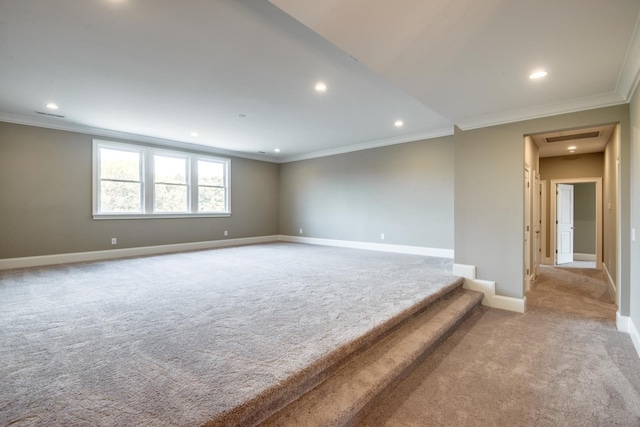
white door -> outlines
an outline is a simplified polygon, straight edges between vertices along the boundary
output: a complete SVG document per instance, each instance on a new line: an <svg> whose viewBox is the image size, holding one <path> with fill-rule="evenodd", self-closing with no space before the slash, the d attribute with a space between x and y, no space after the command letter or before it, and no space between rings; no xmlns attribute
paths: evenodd
<svg viewBox="0 0 640 427"><path fill-rule="evenodd" d="M556 264L563 264L573 262L574 219L574 189L573 185L565 184L557 184L556 217Z"/></svg>

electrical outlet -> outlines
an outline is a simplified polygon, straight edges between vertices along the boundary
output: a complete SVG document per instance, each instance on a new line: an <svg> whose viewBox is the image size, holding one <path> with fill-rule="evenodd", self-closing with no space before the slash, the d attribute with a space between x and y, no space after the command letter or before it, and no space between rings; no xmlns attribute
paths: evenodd
<svg viewBox="0 0 640 427"><path fill-rule="evenodd" d="M302 234L303 233L303 229L301 227L299 230L299 234Z"/></svg>
<svg viewBox="0 0 640 427"><path fill-rule="evenodd" d="M228 231L226 230L224 230L224 236L228 236Z"/></svg>
<svg viewBox="0 0 640 427"><path fill-rule="evenodd" d="M381 240L384 240L385 238L385 234L383 233L382 232L380 236Z"/></svg>
<svg viewBox="0 0 640 427"><path fill-rule="evenodd" d="M111 243L112 245L116 245L117 243L117 238L113 237L112 239L111 237Z"/></svg>

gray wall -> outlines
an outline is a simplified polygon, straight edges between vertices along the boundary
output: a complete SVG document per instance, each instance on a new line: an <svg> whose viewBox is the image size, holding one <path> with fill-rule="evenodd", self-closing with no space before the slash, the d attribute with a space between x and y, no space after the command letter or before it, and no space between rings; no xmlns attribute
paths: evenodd
<svg viewBox="0 0 640 427"><path fill-rule="evenodd" d="M631 248L630 276L630 316L636 328L640 328L640 89L636 88L635 92L630 105L631 131L631 149L630 155L632 164L631 167L631 227L635 229L636 239L630 243Z"/></svg>
<svg viewBox="0 0 640 427"><path fill-rule="evenodd" d="M501 295L521 298L523 290L523 265L524 259L523 238L524 216L524 152L523 133L505 130L497 126L469 131L462 131L456 128L455 145L455 262L461 264L476 265L478 278L495 281L497 294Z"/></svg>
<svg viewBox="0 0 640 427"><path fill-rule="evenodd" d="M465 131L457 129L454 136L455 152L455 263L476 265L479 279L496 281L496 293L500 295L523 298L523 205L524 191L522 174L524 154L523 135L609 123L621 122L621 188L622 240L621 263L629 267L629 167L629 105L615 106ZM624 275L620 278L622 297L621 314L628 313L629 277Z"/></svg>
<svg viewBox="0 0 640 427"><path fill-rule="evenodd" d="M280 234L299 236L299 228L304 229L301 236L341 240L409 245L453 250L453 137L439 138L283 164L280 170ZM380 233L385 233L385 240L380 239Z"/></svg>
<svg viewBox="0 0 640 427"><path fill-rule="evenodd" d="M596 183L575 183L574 186L574 253L596 255Z"/></svg>
<svg viewBox="0 0 640 427"><path fill-rule="evenodd" d="M278 188L279 172L277 164L237 158L231 159L231 204L232 216L227 218L146 219L142 220L92 220L92 135L46 129L0 122L0 258L9 258L203 241L223 239L223 230L229 230L229 238L249 237L278 234ZM111 245L110 237L118 237L118 245Z"/></svg>

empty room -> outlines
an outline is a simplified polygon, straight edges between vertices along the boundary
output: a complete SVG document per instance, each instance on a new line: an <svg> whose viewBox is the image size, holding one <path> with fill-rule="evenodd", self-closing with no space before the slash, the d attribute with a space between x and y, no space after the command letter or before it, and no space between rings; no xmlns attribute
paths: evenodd
<svg viewBox="0 0 640 427"><path fill-rule="evenodd" d="M640 425L640 127L640 0L516 2L512 1L298 2L290 0L2 0L0 12L0 425L13 426L306 426Z"/></svg>

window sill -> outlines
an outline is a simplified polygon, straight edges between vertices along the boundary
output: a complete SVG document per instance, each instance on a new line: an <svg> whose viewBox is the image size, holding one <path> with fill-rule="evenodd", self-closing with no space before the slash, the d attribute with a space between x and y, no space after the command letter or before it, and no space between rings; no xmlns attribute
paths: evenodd
<svg viewBox="0 0 640 427"><path fill-rule="evenodd" d="M227 213L201 213L195 214L189 213L179 214L175 213L167 214L92 214L93 220L118 220L125 219L123 220L138 219L165 219L188 218L203 218L226 217L231 217L231 212Z"/></svg>

